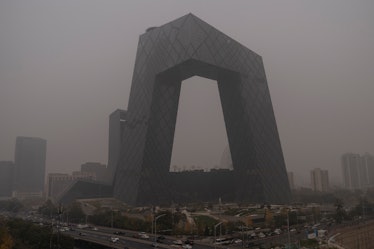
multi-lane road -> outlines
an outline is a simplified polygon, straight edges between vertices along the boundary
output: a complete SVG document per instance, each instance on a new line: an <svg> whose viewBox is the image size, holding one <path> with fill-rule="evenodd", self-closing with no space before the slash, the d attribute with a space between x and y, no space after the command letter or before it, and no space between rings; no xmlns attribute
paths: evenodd
<svg viewBox="0 0 374 249"><path fill-rule="evenodd" d="M73 237L76 239L91 242L113 248L143 249L149 249L156 246L159 248L170 249L214 249L212 248L220 249L235 248L240 249L243 244L214 245L209 239L201 240L195 240L191 248L184 243L181 245L176 245L174 242L181 239L171 236L165 236L161 243L159 242L155 243L155 237L151 235L148 239L139 238L138 232L121 230L104 227L100 227L94 230L92 229L76 229L72 231L65 231L64 233ZM306 235L294 233L288 238L288 234L284 234L250 241L252 245L248 246L248 241L245 243L246 247L255 248L260 244L267 245L286 244L290 238L291 242L302 238ZM118 234L119 232L123 234Z"/></svg>

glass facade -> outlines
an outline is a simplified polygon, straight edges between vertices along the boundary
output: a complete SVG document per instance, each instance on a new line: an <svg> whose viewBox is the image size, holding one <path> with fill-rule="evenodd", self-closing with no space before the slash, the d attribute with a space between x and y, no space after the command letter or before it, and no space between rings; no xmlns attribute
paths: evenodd
<svg viewBox="0 0 374 249"><path fill-rule="evenodd" d="M112 184L117 163L120 154L120 150L122 141L121 140L123 136L123 132L126 122L126 111L118 109L110 114L109 119L109 130L108 153L108 163L107 167L108 171L108 178L105 182Z"/></svg>
<svg viewBox="0 0 374 249"><path fill-rule="evenodd" d="M290 198L290 192L285 165L265 73L261 57L192 14L189 14L162 26L150 29L140 37L138 47L124 132L122 140L121 152L117 166L114 183L114 197L132 205L155 204L165 204L175 202L184 202L183 197L199 191L179 186L175 177L194 182L194 174L181 176L169 171L181 85L183 80L196 75L217 81L229 143L233 164L233 171L226 174L227 178L202 176L221 187L213 188L208 191L201 189L199 199L208 201L220 195L220 191L231 200L239 202L258 202L287 203ZM189 197L188 201L194 201Z"/></svg>
<svg viewBox="0 0 374 249"><path fill-rule="evenodd" d="M26 137L16 137L15 160L14 183L14 189L13 189L15 197L17 197L26 193L38 193L42 194L44 190L46 162L46 140L40 138Z"/></svg>

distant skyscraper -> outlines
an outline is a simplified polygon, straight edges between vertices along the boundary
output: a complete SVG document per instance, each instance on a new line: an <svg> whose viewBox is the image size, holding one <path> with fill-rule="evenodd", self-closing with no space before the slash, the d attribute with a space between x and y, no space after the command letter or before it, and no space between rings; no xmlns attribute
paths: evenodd
<svg viewBox="0 0 374 249"><path fill-rule="evenodd" d="M296 189L295 188L294 179L294 173L292 172L287 172L288 179L291 191L292 190Z"/></svg>
<svg viewBox="0 0 374 249"><path fill-rule="evenodd" d="M350 153L345 153L342 157L342 166L343 180L345 188L352 190L359 189L363 189L369 187L369 172L373 175L373 169L368 170L372 162L372 159L370 159L370 155L367 154L362 157L358 154Z"/></svg>
<svg viewBox="0 0 374 249"><path fill-rule="evenodd" d="M364 171L365 175L365 179L367 183L367 187L370 188L374 187L374 156L368 153L365 153L365 154L361 156L361 160L362 170Z"/></svg>
<svg viewBox="0 0 374 249"><path fill-rule="evenodd" d="M14 186L13 191L13 196L18 198L22 198L38 196L42 197L44 188L46 153L46 140L40 138L22 137L17 137L16 141L15 156Z"/></svg>
<svg viewBox="0 0 374 249"><path fill-rule="evenodd" d="M329 183L328 172L327 170L323 170L319 168L315 168L315 169L311 171L311 180L312 190L315 191L325 192L329 191Z"/></svg>
<svg viewBox="0 0 374 249"><path fill-rule="evenodd" d="M108 164L107 168L109 173L108 172L109 177L108 182L112 183L115 170L116 170L117 162L121 152L121 147L123 132L125 126L126 120L126 111L118 109L109 115L109 126L108 159Z"/></svg>
<svg viewBox="0 0 374 249"><path fill-rule="evenodd" d="M0 198L5 197L11 197L12 193L13 178L14 166L13 162L7 161L0 161Z"/></svg>

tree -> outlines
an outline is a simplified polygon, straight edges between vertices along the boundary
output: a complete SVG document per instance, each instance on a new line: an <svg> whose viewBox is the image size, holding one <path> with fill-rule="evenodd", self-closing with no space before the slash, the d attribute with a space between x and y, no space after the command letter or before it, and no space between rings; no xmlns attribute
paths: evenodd
<svg viewBox="0 0 374 249"><path fill-rule="evenodd" d="M22 203L18 200L16 199L12 199L10 200L0 201L0 209L3 209L7 211L16 213L23 208L23 207Z"/></svg>
<svg viewBox="0 0 374 249"><path fill-rule="evenodd" d="M6 224L6 228L8 229L9 233L14 240L14 248L25 248L29 249L50 248L50 241L52 241L53 248L57 248L55 246L66 249L72 249L74 245L74 239L61 234L58 237L55 233L52 236L50 227L44 227L36 225L31 222L18 219L9 219Z"/></svg>
<svg viewBox="0 0 374 249"><path fill-rule="evenodd" d="M265 209L265 222L267 226L272 226L274 223L273 215L270 208L269 207Z"/></svg>
<svg viewBox="0 0 374 249"><path fill-rule="evenodd" d="M335 219L338 224L342 223L343 219L346 217L346 213L343 207L343 203L341 199L336 199L334 206L336 207L335 218Z"/></svg>
<svg viewBox="0 0 374 249"><path fill-rule="evenodd" d="M8 232L5 226L1 225L0 226L0 249L9 249L13 248L14 244L13 238L11 236Z"/></svg>
<svg viewBox="0 0 374 249"><path fill-rule="evenodd" d="M75 222L77 223L82 222L85 220L85 214L83 211L80 203L75 201L76 202L71 203L67 208L66 212L68 212L69 218L70 221Z"/></svg>
<svg viewBox="0 0 374 249"><path fill-rule="evenodd" d="M40 208L39 206L38 212L43 215L45 216L52 217L58 214L58 210L56 206L53 204L51 200L47 200Z"/></svg>

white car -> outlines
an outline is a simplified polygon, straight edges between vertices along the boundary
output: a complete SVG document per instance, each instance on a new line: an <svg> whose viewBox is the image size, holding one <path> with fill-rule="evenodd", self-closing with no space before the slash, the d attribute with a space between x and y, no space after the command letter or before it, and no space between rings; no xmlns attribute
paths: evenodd
<svg viewBox="0 0 374 249"><path fill-rule="evenodd" d="M267 236L263 233L261 231L258 235L259 238L265 238Z"/></svg>
<svg viewBox="0 0 374 249"><path fill-rule="evenodd" d="M173 244L177 245L181 245L184 243L180 240L176 240L172 242L174 243Z"/></svg>
<svg viewBox="0 0 374 249"><path fill-rule="evenodd" d="M110 240L111 242L115 243L119 241L119 238L117 237L111 237Z"/></svg>
<svg viewBox="0 0 374 249"><path fill-rule="evenodd" d="M181 247L184 249L192 249L192 246L188 244L185 244Z"/></svg>
<svg viewBox="0 0 374 249"><path fill-rule="evenodd" d="M149 235L148 236L145 232L141 232L137 234L139 235L138 236L143 239L149 239L150 238Z"/></svg>
<svg viewBox="0 0 374 249"><path fill-rule="evenodd" d="M236 239L232 242L235 244L241 244L243 241L240 239Z"/></svg>

